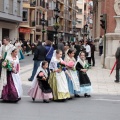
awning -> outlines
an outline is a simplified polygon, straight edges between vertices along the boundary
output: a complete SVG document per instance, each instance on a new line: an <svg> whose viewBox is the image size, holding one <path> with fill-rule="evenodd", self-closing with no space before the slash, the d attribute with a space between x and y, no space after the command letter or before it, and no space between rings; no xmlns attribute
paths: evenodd
<svg viewBox="0 0 120 120"><path fill-rule="evenodd" d="M31 31L31 29L29 28L19 28L19 32L22 33L30 33Z"/></svg>

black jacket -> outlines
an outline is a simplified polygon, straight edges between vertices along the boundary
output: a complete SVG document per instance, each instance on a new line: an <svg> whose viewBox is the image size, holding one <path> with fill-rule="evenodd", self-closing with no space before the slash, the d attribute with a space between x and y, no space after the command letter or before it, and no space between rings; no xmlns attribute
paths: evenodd
<svg viewBox="0 0 120 120"><path fill-rule="evenodd" d="M46 54L46 50L44 46L40 45L38 46L37 47L35 51L33 60L41 61L45 60Z"/></svg>
<svg viewBox="0 0 120 120"><path fill-rule="evenodd" d="M116 67L116 69L120 69L120 47L118 47L116 52L115 55L117 62L118 60Z"/></svg>

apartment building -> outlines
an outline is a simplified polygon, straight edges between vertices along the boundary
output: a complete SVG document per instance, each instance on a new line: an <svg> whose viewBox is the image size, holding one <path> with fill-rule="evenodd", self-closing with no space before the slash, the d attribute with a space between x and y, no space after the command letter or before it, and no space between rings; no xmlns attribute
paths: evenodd
<svg viewBox="0 0 120 120"><path fill-rule="evenodd" d="M78 40L82 39L83 35L82 37L82 31L84 27L84 0L78 0L77 3L77 12L76 16L77 20L76 23L76 27L78 34Z"/></svg>
<svg viewBox="0 0 120 120"><path fill-rule="evenodd" d="M44 30L47 30L47 9L48 5L47 4L47 0L23 0L23 15L22 22L19 27L19 39L24 40L22 39L29 40L30 40L30 43L32 43L39 40L42 40L42 29L43 31L41 20L44 12L45 16L45 18L46 24ZM46 39L46 33L45 31L44 39Z"/></svg>
<svg viewBox="0 0 120 120"><path fill-rule="evenodd" d="M12 41L13 43L18 37L18 26L19 24L22 20L22 0L0 0L0 40L1 40L6 36L8 36Z"/></svg>
<svg viewBox="0 0 120 120"><path fill-rule="evenodd" d="M77 25L76 24L76 0L58 0L59 4L59 8L60 12L58 21L60 25L60 27L58 31L59 32L58 36L59 38L63 37L65 41L67 41L71 39L71 37L75 36L74 35L73 26ZM54 11L56 4L56 0L49 0L48 4L49 3L48 19L48 31L52 33L54 37L54 35L55 31L53 27L54 23L55 25Z"/></svg>

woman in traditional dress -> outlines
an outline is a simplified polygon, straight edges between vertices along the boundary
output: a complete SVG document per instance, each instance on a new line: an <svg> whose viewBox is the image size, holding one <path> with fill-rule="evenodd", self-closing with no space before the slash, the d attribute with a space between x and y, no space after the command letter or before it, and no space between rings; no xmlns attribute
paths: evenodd
<svg viewBox="0 0 120 120"><path fill-rule="evenodd" d="M75 54L73 49L69 49L66 56L65 57L65 61L67 64L66 63L67 67L67 70L69 74L71 77L70 77L66 74L68 82L68 87L72 97L73 95L76 97L81 97L79 96L80 90L80 85L78 77L77 72L75 68L76 61L74 57Z"/></svg>
<svg viewBox="0 0 120 120"><path fill-rule="evenodd" d="M47 70L48 66L48 62L47 61L43 61L42 63L41 61L40 67L39 67L35 76L33 82L32 86L29 92L28 91L28 96L29 94L32 98L34 102L35 99L39 99L44 101L42 102L49 103L49 99L52 99L53 98L52 93L52 89L51 89L49 84L48 83L48 79L49 77L48 72L48 68Z"/></svg>
<svg viewBox="0 0 120 120"><path fill-rule="evenodd" d="M61 100L63 101L69 98L70 98L70 94L69 91L66 77L65 72L65 70L58 66L61 66L60 63L63 62L62 57L61 59L62 55L62 51L60 50L55 50L53 54L53 56L50 63L49 68L51 71L49 81L49 83L53 91L54 100L58 100L62 101Z"/></svg>
<svg viewBox="0 0 120 120"><path fill-rule="evenodd" d="M80 91L82 95L83 93L85 97L91 97L91 95L90 94L92 89L90 80L87 74L88 68L89 67L85 60L85 53L84 52L80 52L77 62L76 67L77 72L78 70L80 85Z"/></svg>
<svg viewBox="0 0 120 120"><path fill-rule="evenodd" d="M21 80L19 75L20 67L19 60L17 54L17 50L14 46L11 50L11 54L7 54L5 61L3 61L3 65L4 69L3 67L1 77L2 82L4 79L4 84L2 88L1 99L8 102L16 102L20 100L21 99L22 91L22 87Z"/></svg>
<svg viewBox="0 0 120 120"><path fill-rule="evenodd" d="M16 39L15 46L16 47L18 51L18 55L19 59L20 60L24 59L24 56L21 49L23 49L21 47L21 43L17 40Z"/></svg>

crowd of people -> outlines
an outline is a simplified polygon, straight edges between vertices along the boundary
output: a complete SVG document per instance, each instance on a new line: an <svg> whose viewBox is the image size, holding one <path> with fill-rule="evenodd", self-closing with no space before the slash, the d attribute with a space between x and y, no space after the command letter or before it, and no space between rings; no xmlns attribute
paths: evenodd
<svg viewBox="0 0 120 120"><path fill-rule="evenodd" d="M24 55L28 55L29 57L31 50L34 55L33 61L34 61L33 69L31 77L27 80L32 81L32 85L28 93L28 95L32 97L33 101L37 99L43 100L43 102L47 103L51 100L63 101L84 95L84 97L88 97L92 96L90 94L92 89L90 80L87 74L87 72L92 65L93 66L95 66L95 60L94 56L95 46L93 42L91 41L87 41L86 39L83 41L68 42L64 42L61 38L59 41L58 45L58 49L55 50L53 40L51 36L48 36L48 40L44 42L39 41L37 46L33 45L35 44L30 45L28 41L24 43L17 40L14 44L10 44L10 39L7 37L3 39L3 44L1 48L1 54L0 79L0 98L5 101L10 102L16 102L20 100L22 95L22 88L19 71L20 73L20 65L19 60L20 60L24 59ZM93 62L91 66L91 63L91 58Z"/></svg>

